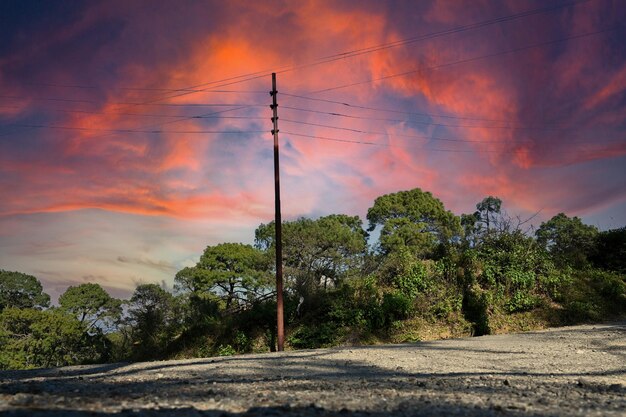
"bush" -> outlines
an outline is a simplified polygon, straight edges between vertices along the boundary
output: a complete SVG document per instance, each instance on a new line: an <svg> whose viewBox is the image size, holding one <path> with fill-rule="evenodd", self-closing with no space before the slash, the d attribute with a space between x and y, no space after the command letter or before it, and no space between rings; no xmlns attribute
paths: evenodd
<svg viewBox="0 0 626 417"><path fill-rule="evenodd" d="M310 349L322 347L326 347L334 345L339 336L338 328L332 323L322 323L318 325L301 326L294 331L287 339L289 345L297 349Z"/></svg>
<svg viewBox="0 0 626 417"><path fill-rule="evenodd" d="M100 360L102 352L100 346L102 341L101 337L91 336L87 333L86 327L73 316L58 310L43 310L7 308L0 315L0 368L5 369L22 369L81 364Z"/></svg>
<svg viewBox="0 0 626 417"><path fill-rule="evenodd" d="M572 323L576 323L590 321L598 321L602 316L601 309L597 304L591 301L583 301L575 300L577 301L572 301L566 304L565 309L565 317L568 322Z"/></svg>
<svg viewBox="0 0 626 417"><path fill-rule="evenodd" d="M412 300L401 291L384 294L381 307L384 318L385 324L388 324L394 321L408 318L412 310Z"/></svg>
<svg viewBox="0 0 626 417"><path fill-rule="evenodd" d="M558 302L564 301L564 291L572 282L572 272L571 268L568 268L561 270L551 267L538 276L538 288L540 292L546 295L551 299Z"/></svg>
<svg viewBox="0 0 626 417"><path fill-rule="evenodd" d="M533 309L537 306L539 302L539 298L525 291L520 290L516 291L506 304L506 308L509 313L518 312L529 311Z"/></svg>
<svg viewBox="0 0 626 417"><path fill-rule="evenodd" d="M473 325L473 334L478 336L491 334L491 330L489 320L490 309L493 304L493 297L491 293L482 289L478 285L474 285L465 292L463 302L463 308L465 316Z"/></svg>
<svg viewBox="0 0 626 417"><path fill-rule="evenodd" d="M220 345L217 350L217 355L220 356L231 356L236 354L238 352L230 345Z"/></svg>

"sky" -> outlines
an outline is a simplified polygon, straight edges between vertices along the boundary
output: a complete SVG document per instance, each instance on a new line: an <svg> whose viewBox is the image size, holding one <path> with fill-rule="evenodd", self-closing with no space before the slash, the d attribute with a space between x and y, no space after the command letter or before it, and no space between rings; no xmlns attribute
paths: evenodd
<svg viewBox="0 0 626 417"><path fill-rule="evenodd" d="M434 193L455 214L474 212L475 204L488 195L501 197L507 213L540 223L563 211L603 230L626 226L626 8L621 0L591 0L255 1L56 1L4 0L0 6L0 269L21 271L36 276L55 300L70 285L96 281L116 297L128 297L138 283L163 282L171 286L177 271L196 262L206 246L226 242L253 243L255 228L274 217L271 73L277 73L282 208L284 220L340 213L364 217L378 195L417 188Z"/></svg>

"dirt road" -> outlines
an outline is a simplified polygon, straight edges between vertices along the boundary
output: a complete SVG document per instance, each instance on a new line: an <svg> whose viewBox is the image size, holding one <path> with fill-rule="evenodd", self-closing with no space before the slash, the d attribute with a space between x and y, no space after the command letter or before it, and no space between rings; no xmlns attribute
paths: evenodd
<svg viewBox="0 0 626 417"><path fill-rule="evenodd" d="M0 414L8 416L222 416L226 417L253 416L422 416L441 415L500 416L513 415L538 416L626 416L626 321L617 324L569 327L529 333L396 345L343 348L177 361L108 365L0 373Z"/></svg>

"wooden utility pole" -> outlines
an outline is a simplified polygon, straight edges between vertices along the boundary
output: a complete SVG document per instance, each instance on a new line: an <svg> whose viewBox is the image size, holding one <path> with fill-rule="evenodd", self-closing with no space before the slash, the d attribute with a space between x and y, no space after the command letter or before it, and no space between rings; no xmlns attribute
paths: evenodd
<svg viewBox="0 0 626 417"><path fill-rule="evenodd" d="M274 139L274 165L275 199L275 238L276 260L276 281L277 303L277 351L284 351L284 329L283 296L283 276L282 253L282 227L281 212L280 191L279 162L278 123L276 78L276 74L272 72L272 89L271 93L273 100L271 107L273 111L273 118L272 116L273 128L272 132Z"/></svg>

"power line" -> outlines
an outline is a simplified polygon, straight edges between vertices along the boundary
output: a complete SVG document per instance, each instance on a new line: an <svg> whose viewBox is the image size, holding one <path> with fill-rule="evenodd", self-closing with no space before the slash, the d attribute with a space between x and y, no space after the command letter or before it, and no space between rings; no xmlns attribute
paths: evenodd
<svg viewBox="0 0 626 417"><path fill-rule="evenodd" d="M253 133L265 133L267 130L250 130L242 131L244 130L227 131L205 130L148 130L126 129L115 129L93 128L70 126L49 125L27 124L10 124L4 126L41 129L55 129L62 130L85 131L89 131L113 133L146 133L150 134L165 133L190 134L230 134Z"/></svg>
<svg viewBox="0 0 626 417"><path fill-rule="evenodd" d="M137 91L160 92L195 92L218 93L228 93L251 94L267 94L267 91L253 90L210 90L202 89L202 90L190 88L171 88L149 87L106 87L107 91L108 90L121 91ZM83 85L52 83L38 83L34 82L32 83L22 83L25 85L51 87L64 88L97 90L104 88L103 86Z"/></svg>
<svg viewBox="0 0 626 417"><path fill-rule="evenodd" d="M535 44L494 53L465 59L433 66L414 69L400 73L391 74L383 77L375 78L353 83L336 86L311 92L308 94L317 94L360 85L367 84L392 78L405 76L427 70L433 70L455 65L501 56L535 48L541 47L576 39L581 39L615 30L621 25L617 25L610 28L606 28L601 30L571 36L555 40L547 41Z"/></svg>
<svg viewBox="0 0 626 417"><path fill-rule="evenodd" d="M358 49L346 52L336 54L321 58L319 59L330 59L337 60L364 54L417 42L423 40L454 34L487 26L498 23L502 23L515 20L537 14L540 14L587 2L591 0L579 0L555 6L533 9L510 15L500 17L457 27L437 32L411 37L396 41Z"/></svg>
<svg viewBox="0 0 626 417"><path fill-rule="evenodd" d="M126 106L131 106L154 105L158 104L173 105L157 102L169 99L209 90L212 88L217 88L261 78L269 74L265 71L256 72L227 78L220 80L196 85L183 89L174 90L175 94L159 97L138 103L119 103L119 105ZM537 9L472 24L411 38L404 39L405 43L413 42L424 39L456 33L510 20L569 6L590 0L580 0L582 1L573 2L554 7ZM311 66L346 58L348 55L354 56L366 53L370 53L383 48L399 46L403 41L398 41L381 45L370 48L364 48L334 57L324 58L315 62L308 64L296 66L283 66L284 70L275 72L285 72L303 68L307 66ZM165 124L167 124L191 119L183 117L178 120L174 120ZM87 102L68 99L60 99L60 101ZM197 90L195 89L213 84L213 87ZM343 85L322 91L328 91L339 88L344 88ZM367 82L372 82L376 80L371 80Z"/></svg>
<svg viewBox="0 0 626 417"><path fill-rule="evenodd" d="M332 129L346 131L363 134L374 135L393 136L422 139L446 141L458 142L481 143L501 143L504 141L490 141L472 140L456 139L435 137L394 133L370 131L329 125L292 120L282 118L281 121L285 122L298 124ZM508 140L505 142L514 143L531 142L528 140Z"/></svg>
<svg viewBox="0 0 626 417"><path fill-rule="evenodd" d="M136 131L141 130L152 131L156 130L155 128L174 123L177 123L185 120L189 120L195 118L205 118L205 117L223 113L242 109L247 107L243 106L245 107L240 107L218 111L206 114L188 117L183 117L179 119L162 123L159 124L141 127L137 129L133 129ZM96 139L105 137L109 136L113 136L122 133L128 133L122 130L117 131L113 130L108 133L103 135L96 135L87 137L90 139ZM160 133L181 133L183 132L169 131L161 131ZM35 128L37 127L26 127L26 126L38 126L36 125L25 125L25 127L28 128ZM45 128L43 124L40 128ZM243 131L239 131L242 133L247 133ZM210 133L209 131L204 133Z"/></svg>
<svg viewBox="0 0 626 417"><path fill-rule="evenodd" d="M510 139L496 140L479 140L452 138L421 135L414 135L391 132L382 132L365 130L325 124L308 122L282 118L280 121L290 123L318 127L351 132L361 134L387 136L391 136L438 141L440 141L474 143L494 143L492 144L508 143L512 144L517 143L535 143L535 140L527 139L520 139L514 140ZM581 139L570 139L569 143L597 143L597 140ZM606 137L602 142L613 142L616 140L610 140ZM617 141L620 141L624 139L618 138Z"/></svg>
<svg viewBox="0 0 626 417"><path fill-rule="evenodd" d="M313 101L335 104L347 107L359 109L376 111L425 117L430 117L447 118L465 120L487 121L492 122L512 122L508 120L472 117L454 116L431 113L416 112L412 112L394 109L390 109L366 106L359 105L346 102L327 99L317 98L294 94L286 93L281 93L281 94L290 97ZM286 106L281 106L285 108L304 110Z"/></svg>
<svg viewBox="0 0 626 417"><path fill-rule="evenodd" d="M143 129L151 131L154 128L173 123L178 123L187 120L209 118L215 115L244 109L252 107L265 107L265 105L244 103L193 103L189 104L175 103L111 103L114 104L143 105L163 106L182 107L233 107L227 109L199 115L187 116L182 115L173 120L158 124L140 127L139 130ZM30 99L50 101L77 102L82 102L97 103L97 101L79 100L56 98L30 98ZM0 96L0 97L21 99L21 97L15 96ZM114 129L109 134L126 133L126 132L119 132ZM90 137L92 138L100 138L108 136L110 134Z"/></svg>
<svg viewBox="0 0 626 417"><path fill-rule="evenodd" d="M272 72L279 74L341 60L390 48L420 41L480 28L494 24L501 23L529 16L559 9L581 3L587 2L592 0L579 0L557 6L535 9L511 15L501 17L463 26L427 34L366 48L351 51L320 58L309 63L298 65L279 67L279 70L268 70L235 77L228 79L202 84L192 87L195 88L206 85L217 84L223 81L238 80L220 84L218 87L226 86L258 79L267 76ZM194 90L177 95L193 94L205 90Z"/></svg>
<svg viewBox="0 0 626 417"><path fill-rule="evenodd" d="M324 136L304 134L300 133L285 131L281 131L286 135L298 137L343 143L391 148L415 148L427 151L441 152L460 153L486 153L509 154L516 154L515 151L498 150L488 149L451 149L431 148L413 144L403 146L385 143L357 140L344 139ZM568 149L565 152L580 154L584 152ZM592 154L599 150L591 150L591 149L586 152ZM507 142L491 142L494 143L498 143L507 144ZM563 152L560 149L559 152Z"/></svg>
<svg viewBox="0 0 626 417"><path fill-rule="evenodd" d="M73 109L46 109L46 111L83 114L98 115L124 116L141 117L164 118L175 118L188 117L184 115L166 114L140 113L114 112L102 111L93 111ZM214 118L233 119L243 118L254 119L267 119L263 117L237 116L188 116L192 119L210 119ZM0 106L0 108L21 108L17 106L7 107L9 106Z"/></svg>
<svg viewBox="0 0 626 417"><path fill-rule="evenodd" d="M113 102L105 104L124 106L153 106L176 107L230 107L241 106L252 107L265 106L264 104L248 103L152 103L130 102ZM52 101L83 103L89 103L104 104L97 100L72 99L51 97L30 97L18 96L0 95L0 98L6 98L20 100Z"/></svg>
<svg viewBox="0 0 626 417"><path fill-rule="evenodd" d="M343 139L314 135L310 135L291 132L283 131L284 134L299 137L344 143L358 144L361 145L377 146L391 148L408 148L413 147L430 151L464 153L473 153L477 152L492 153L512 153L514 152L480 149L465 150L453 149L448 149L426 148L422 146L401 146L376 142Z"/></svg>
<svg viewBox="0 0 626 417"><path fill-rule="evenodd" d="M495 24L507 22L530 16L554 11L564 8L591 1L592 0L578 0L554 6L539 8L499 17L443 30L415 36L391 42L371 46L338 53L318 58L307 63L296 65L286 65L273 69L268 69L207 82L177 89L120 87L119 90L154 91L173 92L177 95L151 99L150 102L159 101L184 95L202 92L208 92L209 89L198 89L198 88L221 83L218 87L231 85L261 78L269 75L273 72L282 73L306 68L374 52L405 45L421 41L481 28ZM34 83L34 84L58 87L96 89L100 87L85 85L69 85L49 83ZM252 93L266 93L259 91L245 91Z"/></svg>
<svg viewBox="0 0 626 417"><path fill-rule="evenodd" d="M392 122L399 123L409 123L423 125L440 126L444 127L465 128L495 129L516 130L544 130L567 131L572 130L572 128L561 128L545 126L496 126L474 125L460 125L422 121L407 119L401 120L397 119L379 118L375 117L357 116L331 112L327 112L283 106L283 108L297 111L308 112L346 118L362 120L371 120Z"/></svg>

